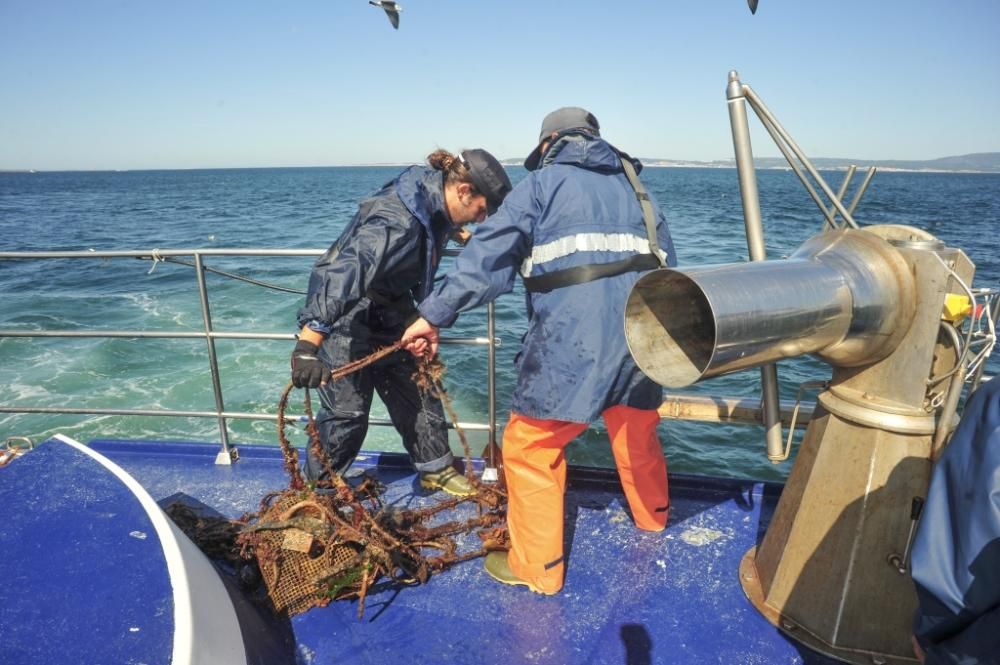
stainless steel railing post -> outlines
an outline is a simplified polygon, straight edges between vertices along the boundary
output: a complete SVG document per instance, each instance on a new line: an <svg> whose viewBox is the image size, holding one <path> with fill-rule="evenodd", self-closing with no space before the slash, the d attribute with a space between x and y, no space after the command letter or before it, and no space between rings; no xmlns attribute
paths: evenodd
<svg viewBox="0 0 1000 665"><path fill-rule="evenodd" d="M488 377L488 416L489 436L488 441L491 448L496 441L496 347L495 324L495 304L491 301L487 307L487 335L489 340L487 349Z"/></svg>
<svg viewBox="0 0 1000 665"><path fill-rule="evenodd" d="M223 414L225 410L214 340L204 267L201 253L196 252L194 256L200 303L203 321L214 396L220 434L221 448L216 457L216 464L231 464L233 459L228 440L227 420Z"/></svg>
<svg viewBox="0 0 1000 665"><path fill-rule="evenodd" d="M736 71L730 71L728 76L727 97L739 183L741 194L750 261L766 261L766 251L764 242L758 191L754 168L744 90ZM762 407L767 455L772 462L780 462L783 458L783 449L776 365L772 363L761 367Z"/></svg>
<svg viewBox="0 0 1000 665"><path fill-rule="evenodd" d="M17 252L0 251L0 260L82 259L87 260L121 258L148 259L184 256L198 257L193 266L197 271L204 324L202 331L107 330L101 329L77 330L46 330L0 329L0 339L7 337L32 338L125 338L148 339L207 339L209 353L214 352L214 339L269 340L292 340L296 337L291 333L215 331L210 317L209 295L204 275L210 270L200 260L205 256L258 256L269 257L290 256L315 257L324 253L325 249L243 249L197 248L198 249L110 250L91 251ZM229 420L278 420L275 413L249 413L223 410L224 400L217 399L215 411L159 409L48 407L0 405L0 413L23 414L56 414L183 417L188 418L215 418L220 420L220 432L224 443L220 452L221 463L227 463L235 449L229 447L228 432L223 423ZM441 344L488 346L492 340L486 337L448 337L441 340ZM216 396L222 391L217 358L212 354L209 361ZM481 431L496 430L495 418L492 426L481 422L462 422L454 424L468 430ZM390 419L371 418L369 425L391 427L392 423ZM490 379L495 404L495 374ZM499 346L499 340L493 337L493 343Z"/></svg>
<svg viewBox="0 0 1000 665"><path fill-rule="evenodd" d="M969 394L975 391L980 386L985 369L987 359L983 358L973 373L970 382ZM990 312L984 312L984 315L989 316L991 321L995 322L1000 319L1000 294L994 296L993 302L986 301L986 306L990 308ZM990 324L990 333L995 335L994 324Z"/></svg>
<svg viewBox="0 0 1000 665"><path fill-rule="evenodd" d="M741 98L750 104L761 121L769 131L790 164L792 163L783 145L788 147L805 168L809 174L816 182L844 220L852 228L860 228L841 200L836 196L788 132L784 129L762 101L750 87L740 85ZM823 214L827 215L827 208L808 184L800 170L796 168L797 173Z"/></svg>
<svg viewBox="0 0 1000 665"><path fill-rule="evenodd" d="M868 170L850 205L848 207L848 212L853 214L858 204L868 187L878 168L871 166Z"/></svg>
<svg viewBox="0 0 1000 665"><path fill-rule="evenodd" d="M837 193L837 198L842 201L843 200L850 183L856 172L856 165L850 164L846 172L840 188ZM836 229L840 227L835 222L834 213L836 208L832 206L826 210L825 216L828 221L833 221L832 229Z"/></svg>

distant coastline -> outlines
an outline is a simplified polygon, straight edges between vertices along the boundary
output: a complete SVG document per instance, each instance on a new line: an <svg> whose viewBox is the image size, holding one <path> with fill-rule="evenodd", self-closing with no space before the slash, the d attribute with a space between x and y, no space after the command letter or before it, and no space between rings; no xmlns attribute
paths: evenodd
<svg viewBox="0 0 1000 665"><path fill-rule="evenodd" d="M990 152L946 157L930 160L863 160L840 158L811 158L810 162L819 170L830 171L843 171L853 165L864 171L873 166L884 172L966 173L971 174L1000 173L1000 152ZM186 167L178 168L92 169L0 169L0 174L21 174L63 172L177 171L304 168L376 168L385 167L402 168L416 162L384 162L380 163L336 164L317 166ZM735 159L709 161L677 160L659 158L639 157L644 166L656 168L698 168L735 169ZM759 157L754 160L755 168L765 170L790 170L788 163L782 157ZM521 166L524 158L508 158L500 161L506 166Z"/></svg>
<svg viewBox="0 0 1000 665"><path fill-rule="evenodd" d="M839 171L848 169L852 165L864 170L873 166L884 172L971 173L1000 173L1000 152L990 152L946 157L930 160L865 160L841 158L810 158L810 162L819 170L830 171ZM639 157L645 167L694 168L736 168L734 159L707 161L685 160L675 160L659 158ZM773 170L791 170L787 162L783 157L759 157L754 160L756 169ZM519 165L522 160L503 160L504 165Z"/></svg>
<svg viewBox="0 0 1000 665"><path fill-rule="evenodd" d="M874 165L879 172L924 173L983 174L1000 173L1000 169L957 169L935 168L905 168L882 166L870 163L858 162L853 164L860 170L865 170ZM693 163L687 162L673 162L659 161L647 162L643 161L643 166L650 168L697 168L736 169L735 164ZM791 167L786 164L782 165L762 165L755 162L756 170L792 171ZM821 171L846 171L850 165L842 166L816 166Z"/></svg>

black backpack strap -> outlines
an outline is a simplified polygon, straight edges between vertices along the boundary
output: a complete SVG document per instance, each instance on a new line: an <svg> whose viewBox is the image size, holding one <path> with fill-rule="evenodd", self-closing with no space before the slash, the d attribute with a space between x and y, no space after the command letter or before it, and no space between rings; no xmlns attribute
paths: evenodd
<svg viewBox="0 0 1000 665"><path fill-rule="evenodd" d="M522 277L525 288L529 293L545 293L559 288L588 282L633 271L643 271L657 268L661 266L659 255L643 254L637 254L626 259L607 263L582 265L555 271L532 277Z"/></svg>
<svg viewBox="0 0 1000 665"><path fill-rule="evenodd" d="M630 158L626 155L619 153L624 172L632 187L641 206L649 244L652 255L656 258L658 263L657 267L665 267L665 262L657 240L655 213L649 196L639 178Z"/></svg>

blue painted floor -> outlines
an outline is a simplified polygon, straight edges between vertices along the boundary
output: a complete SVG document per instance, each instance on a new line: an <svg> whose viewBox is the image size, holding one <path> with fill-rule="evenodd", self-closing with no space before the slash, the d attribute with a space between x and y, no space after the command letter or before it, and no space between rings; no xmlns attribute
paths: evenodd
<svg viewBox="0 0 1000 665"><path fill-rule="evenodd" d="M758 541L762 508L766 519L776 499L775 488L756 484L671 476L671 515L667 530L656 534L639 531L631 524L614 471L571 468L566 517L568 564L565 587L559 595L547 597L497 583L483 573L480 559L460 564L419 586L401 588L383 584L369 593L364 615L359 621L357 601L340 601L292 618L296 652L288 656L298 663L442 663L488 665L496 662L544 664L625 663L638 665L656 663L805 663L819 665L837 662L788 640L757 613L745 598L738 581L738 564L744 553ZM157 500L182 492L227 516L235 517L256 508L262 495L288 486L276 448L240 446L241 461L230 467L214 465L216 446L97 441L90 444L133 474ZM357 466L372 469L388 486L387 501L396 505L425 506L442 496L423 492L402 456L380 454L360 456Z"/></svg>
<svg viewBox="0 0 1000 665"><path fill-rule="evenodd" d="M641 532L631 524L614 470L571 469L566 511L567 577L562 593L548 597L496 583L483 572L481 559L464 562L416 587L398 587L384 581L369 592L363 617L358 618L358 601L338 601L282 622L267 616L271 626L250 631L259 637L275 628L286 640L271 640L270 653L257 663L371 664L404 663L492 665L499 662L532 665L610 663L645 665L656 663L786 664L824 665L836 662L788 640L757 613L745 598L738 582L738 563L745 552L755 544L776 500L778 488L754 483L671 476L671 517L665 532ZM229 518L256 510L263 495L288 486L278 449L267 447L240 446L240 461L230 467L213 464L218 446L167 442L94 441L88 444L133 475L158 502L184 495ZM57 534L76 522L85 531L83 516L74 517L75 506L111 501L103 512L111 515L132 509L117 507L114 491L103 497L83 479L69 479L67 469L50 468L45 445L12 464L33 464L34 483L4 484L7 469L0 469L0 495L30 497L46 510L24 513L26 519L51 520ZM4 633L31 633L29 608L37 604L37 585L44 583L45 567L99 555L79 533L56 557L38 561L20 586L7 575L2 594ZM415 474L400 454L361 455L357 463L388 484L386 502L400 506L427 506L443 496L420 490ZM73 639L71 632L90 630L87 618L64 616L59 640ZM82 562L91 572L90 586L101 589L103 568ZM5 663L40 663L24 648ZM9 523L0 530L0 542L18 538ZM62 604L45 601L42 612L60 613ZM461 506L467 513L442 516L443 521L472 515L474 506ZM119 551L125 556L136 538L126 538ZM44 499L42 487L53 488L58 499ZM162 662L159 658L131 659L116 662Z"/></svg>
<svg viewBox="0 0 1000 665"><path fill-rule="evenodd" d="M5 508L5 517L0 522L0 553L4 559L0 598L0 663L7 665L54 663L170 663L174 633L173 594L162 545L150 518L134 494L88 455L61 442L49 442L15 460L0 470L0 502Z"/></svg>

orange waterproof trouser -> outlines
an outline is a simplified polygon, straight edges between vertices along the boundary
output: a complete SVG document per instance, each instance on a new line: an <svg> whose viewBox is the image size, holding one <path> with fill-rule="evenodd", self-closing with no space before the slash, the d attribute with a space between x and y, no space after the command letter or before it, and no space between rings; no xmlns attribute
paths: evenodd
<svg viewBox="0 0 1000 665"><path fill-rule="evenodd" d="M584 424L555 420L543 420L512 413L503 436L503 459L508 490L508 524L512 547L507 560L513 573L539 591L551 594L562 589L564 574L563 551L564 494L566 477L565 446L588 427ZM669 506L666 465L656 429L660 417L655 410L642 410L619 405L603 412L623 488L637 526L646 530L658 531L665 528Z"/></svg>

